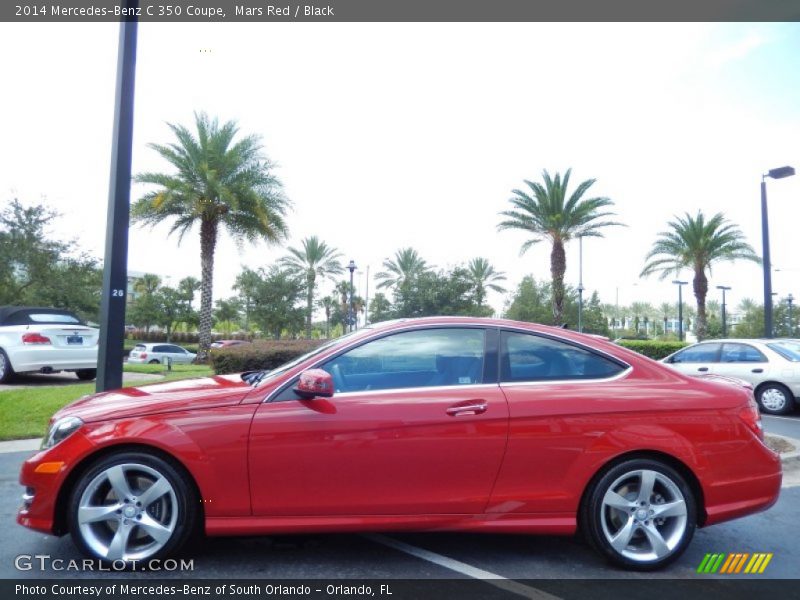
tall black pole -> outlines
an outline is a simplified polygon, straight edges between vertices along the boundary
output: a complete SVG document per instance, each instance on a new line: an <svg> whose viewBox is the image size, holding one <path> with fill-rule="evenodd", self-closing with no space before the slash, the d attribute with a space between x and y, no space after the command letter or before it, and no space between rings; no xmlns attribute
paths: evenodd
<svg viewBox="0 0 800 600"><path fill-rule="evenodd" d="M349 312L349 316L350 332L354 331L355 327L354 293L354 286L353 279L354 273L356 266L352 259L349 264L348 268L350 272L350 295Z"/></svg>
<svg viewBox="0 0 800 600"><path fill-rule="evenodd" d="M762 176L761 189L762 236L763 281L764 293L764 334L767 339L773 337L773 316L772 293L770 251L768 219L766 183Z"/></svg>
<svg viewBox="0 0 800 600"><path fill-rule="evenodd" d="M98 392L121 387L127 286L127 264L134 102L135 68L137 33L137 20L120 22L114 120L103 277L98 364L96 386ZM126 8L138 8L139 0L126 0Z"/></svg>
<svg viewBox="0 0 800 600"><path fill-rule="evenodd" d="M682 285L678 284L679 296L678 318L679 322L678 324L679 330L679 341L683 341L684 337L683 336L683 319L682 296Z"/></svg>
<svg viewBox="0 0 800 600"><path fill-rule="evenodd" d="M726 316L726 289L722 287L722 333L723 337L727 337Z"/></svg>

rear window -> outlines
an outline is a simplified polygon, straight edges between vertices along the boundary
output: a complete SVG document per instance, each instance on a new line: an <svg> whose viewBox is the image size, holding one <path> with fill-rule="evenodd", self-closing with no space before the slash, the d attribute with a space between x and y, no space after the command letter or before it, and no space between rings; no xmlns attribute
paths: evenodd
<svg viewBox="0 0 800 600"><path fill-rule="evenodd" d="M135 352L136 351L140 351L141 352L146 350L146 346L142 344L139 344L134 347Z"/></svg>
<svg viewBox="0 0 800 600"><path fill-rule="evenodd" d="M794 362L800 362L800 342L792 341L786 341L784 342L776 342L767 344L767 346L788 360Z"/></svg>

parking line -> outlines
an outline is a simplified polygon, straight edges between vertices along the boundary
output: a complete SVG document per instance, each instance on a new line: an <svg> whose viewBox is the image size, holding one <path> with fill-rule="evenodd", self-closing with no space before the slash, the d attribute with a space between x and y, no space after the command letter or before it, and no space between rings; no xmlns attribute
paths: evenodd
<svg viewBox="0 0 800 600"><path fill-rule="evenodd" d="M380 534L361 534L364 538L400 551L470 577L478 579L503 590L528 598L536 600L560 600L558 597L538 589L524 585L494 573L478 568L448 557L420 548Z"/></svg>

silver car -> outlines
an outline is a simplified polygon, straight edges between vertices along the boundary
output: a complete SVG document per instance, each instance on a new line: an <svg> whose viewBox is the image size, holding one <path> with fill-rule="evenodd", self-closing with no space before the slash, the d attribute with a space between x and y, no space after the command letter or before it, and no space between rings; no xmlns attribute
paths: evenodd
<svg viewBox="0 0 800 600"><path fill-rule="evenodd" d="M189 364L195 359L196 355L181 347L173 344L163 343L144 343L135 345L128 358L128 362L132 364L164 364L167 358L171 359L173 364Z"/></svg>
<svg viewBox="0 0 800 600"><path fill-rule="evenodd" d="M715 374L738 378L750 382L754 387L755 397L763 413L784 414L792 412L800 398L800 340L790 339L722 339L701 342L687 347L665 358L660 361L687 375Z"/></svg>

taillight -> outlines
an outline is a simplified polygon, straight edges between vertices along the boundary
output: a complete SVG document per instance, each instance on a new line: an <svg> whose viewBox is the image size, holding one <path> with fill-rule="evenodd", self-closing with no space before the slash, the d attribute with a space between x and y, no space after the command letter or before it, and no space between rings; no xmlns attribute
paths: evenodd
<svg viewBox="0 0 800 600"><path fill-rule="evenodd" d="M27 345L30 344L51 344L51 340L47 337L43 336L38 333L27 333L22 335L22 342Z"/></svg>
<svg viewBox="0 0 800 600"><path fill-rule="evenodd" d="M139 358L141 358L143 360L147 358L147 353L145 352L143 352L139 354Z"/></svg>
<svg viewBox="0 0 800 600"><path fill-rule="evenodd" d="M758 406L752 398L746 406L741 409L739 416L750 429L763 441L764 437L763 427Z"/></svg>

